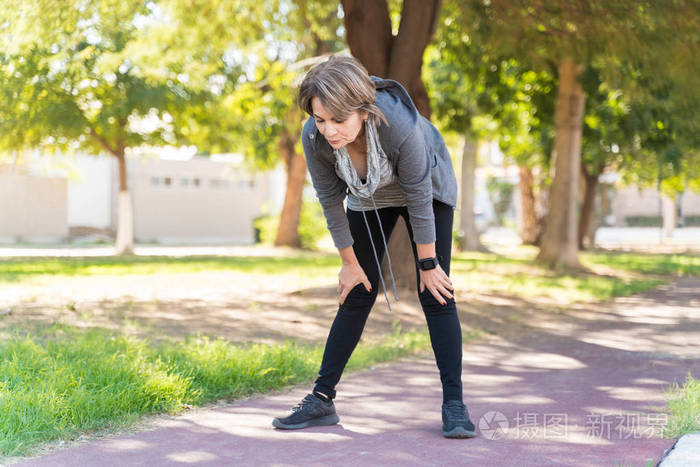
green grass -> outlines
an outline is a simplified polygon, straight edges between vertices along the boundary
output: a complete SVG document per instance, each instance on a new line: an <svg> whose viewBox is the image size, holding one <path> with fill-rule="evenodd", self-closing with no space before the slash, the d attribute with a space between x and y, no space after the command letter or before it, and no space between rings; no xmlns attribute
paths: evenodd
<svg viewBox="0 0 700 467"><path fill-rule="evenodd" d="M622 296L626 296L652 289L666 282L669 276L696 274L700 272L694 265L700 265L699 259L689 255L676 255L668 257L661 255L647 257L643 255L623 254L581 253L581 260L585 267L605 266L610 270L605 274L598 274L591 272L570 273L553 271L544 266L533 262L536 253L536 249L523 247L511 257L502 257L494 254L476 253L461 253L454 255L452 266L452 278L458 290L467 290L472 292L488 294L493 293L514 296L528 300L546 298L561 304L568 304L576 302L594 302ZM630 274L636 272L642 274Z"/></svg>
<svg viewBox="0 0 700 467"><path fill-rule="evenodd" d="M275 345L254 344L234 345L222 339L191 337L183 343L164 341L156 344L146 340L97 329L82 331L72 327L56 325L45 329L38 335L16 335L0 344L0 438L0 452L6 456L24 454L39 443L59 439L70 439L82 433L98 430L128 427L142 415L162 412L176 413L188 405L199 405L225 398L232 399L278 389L291 384L314 381L322 355L323 345L308 346L289 341ZM394 333L375 343L360 342L347 366L349 371L431 349L427 332L401 332L397 326ZM477 335L465 335L465 341Z"/></svg>
<svg viewBox="0 0 700 467"><path fill-rule="evenodd" d="M563 304L600 301L650 290L673 277L687 275L700 276L700 257L688 254L658 255L626 253L580 253L581 262L592 269L602 265L607 268L606 274L556 272L533 262L537 249L530 247L521 247L510 257L480 253L459 253L454 255L452 266L453 279L458 289L481 293L505 294L526 299L547 298ZM251 274L288 275L305 278L335 277L340 266L339 258L335 255L308 253L285 257L244 257L198 256L180 258L161 256L137 256L94 258L49 258L15 259L4 261L0 265L0 284L26 282L38 277L72 276L79 277L98 275L164 274L193 273L207 271L237 271Z"/></svg>
<svg viewBox="0 0 700 467"><path fill-rule="evenodd" d="M40 276L83 276L106 275L113 276L139 274L172 274L224 270L263 274L287 274L305 277L319 276L330 273L336 273L341 264L339 257L335 255L308 254L288 257L246 257L200 256L177 257L159 256L139 256L80 258L40 258L3 260L0 264L0 282L17 282Z"/></svg>
<svg viewBox="0 0 700 467"><path fill-rule="evenodd" d="M700 431L700 380L693 378L689 372L685 383L681 386L675 383L670 387L666 395L666 398L669 410L669 420L664 432L664 435L670 438L677 438L685 434Z"/></svg>
<svg viewBox="0 0 700 467"><path fill-rule="evenodd" d="M341 265L338 256L310 253L285 257L262 257L190 256L186 257L144 256L67 258L34 258L4 259L0 265L0 281L18 281L29 277L47 275L78 276L103 275L159 274L197 272L211 270L232 270L250 273L271 274L287 273L297 275L318 275L334 270ZM582 252L579 256L584 265L603 265L616 269L641 273L674 276L691 275L700 277L700 255L682 254L671 254L665 255L651 254ZM522 247L511 257L505 257L494 254L476 253L456 253L453 261L475 268L485 266L517 266L530 265L536 254L536 248Z"/></svg>
<svg viewBox="0 0 700 467"><path fill-rule="evenodd" d="M582 253L580 256L584 263L604 265L617 269L624 270L633 271L646 274L655 274L671 276L700 276L700 255L682 254L644 254L622 253Z"/></svg>

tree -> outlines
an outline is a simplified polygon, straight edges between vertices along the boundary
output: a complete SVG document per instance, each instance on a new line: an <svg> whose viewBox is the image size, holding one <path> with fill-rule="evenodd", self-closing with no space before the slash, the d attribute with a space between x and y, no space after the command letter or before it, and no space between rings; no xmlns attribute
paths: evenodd
<svg viewBox="0 0 700 467"><path fill-rule="evenodd" d="M10 8L4 9L0 21L5 30L0 39L0 92L4 97L0 103L0 141L3 149L18 149L30 147L67 150L80 149L92 153L106 152L117 159L119 171L119 198L117 244L118 253L129 253L133 247L132 211L127 182L126 152L128 148L146 144L175 143L175 138L171 126L173 117L202 91L191 85L182 70L156 62L142 61L140 54L147 49L155 28L149 25L147 19L153 17L155 4L144 0L102 1L85 2L74 0L63 2L62 8L47 7L46 1L30 0L12 4L12 16L8 16Z"/></svg>
<svg viewBox="0 0 700 467"><path fill-rule="evenodd" d="M473 218L473 173L476 146L473 142L481 138L498 139L501 150L521 168L520 186L523 218L521 235L524 243L535 243L539 235L537 231L542 215L536 212L536 188L543 180L536 183L532 168L537 165L547 166L553 113L549 100L553 82L550 75L545 72L536 73L523 67L514 59L502 55L481 40L488 37L484 32L485 25L463 8L461 2L451 1L445 4L435 43L427 49L427 79L437 121L441 128L463 134L465 140L462 165L462 203L460 215L464 232L462 248L480 249Z"/></svg>
<svg viewBox="0 0 700 467"><path fill-rule="evenodd" d="M26 9L27 21L11 23L12 40L7 41L17 52L5 56L6 74L16 76L14 87L0 84L0 89L35 102L31 112L11 99L5 103L11 117L3 120L5 146L32 145L78 147L89 151L106 150L120 161L120 209L118 243L121 251L129 251L133 242L128 197L125 150L143 144L195 144L200 153L242 151L252 169L268 169L282 160L287 170L288 184L276 244L299 246L298 226L306 169L298 138L303 117L294 104L295 84L307 59L343 48L338 5L329 1L263 0L194 0L126 1L100 0L82 9L83 2L74 0L62 10L42 8L43 0L34 0L17 6ZM33 48L37 63L44 68L17 75L18 69ZM62 53L69 67L51 75L49 68ZM44 98L40 112L48 121L36 121L36 95ZM49 82L43 88L28 85L34 76ZM71 96L63 87L82 91ZM84 82L97 83L97 87L80 87Z"/></svg>
<svg viewBox="0 0 700 467"><path fill-rule="evenodd" d="M257 169L270 169L282 161L285 167L287 177L286 190L275 245L300 247L300 238L298 229L307 170L299 139L304 116L295 105L296 85L307 68L323 59L326 54L340 51L345 46L342 35L342 24L337 3L328 1L276 0L250 1L251 9L241 8L241 2L228 1L213 2L217 7L210 7L211 2L202 1L202 10L193 21L189 8L182 7L175 16L181 18L182 26L204 31L210 28L222 31L220 35L228 39L214 41L212 56L219 60L226 60L245 72L238 76L211 75L209 79L219 83L219 98L207 103L206 108L198 109L189 117L187 139L205 151L235 150L243 153L251 166ZM235 33L228 33L231 24L236 24ZM246 21L241 21L241 15L245 16Z"/></svg>
<svg viewBox="0 0 700 467"><path fill-rule="evenodd" d="M425 73L437 126L444 132L452 132L461 136L463 140L461 159L459 226L461 233L458 245L460 249L474 251L487 249L480 243L475 218L474 208L475 190L475 173L477 165L477 153L479 140L487 134L491 118L484 119L484 115L492 112L495 99L493 89L485 84L493 73L491 69L491 58L485 53L483 48L469 36L464 34L460 9L453 0L445 4L436 35L439 39L426 50L427 63Z"/></svg>
<svg viewBox="0 0 700 467"><path fill-rule="evenodd" d="M499 125L497 131L499 146L505 155L518 165L522 223L519 228L522 243L528 245L539 245L547 210L548 188L551 184L550 167L554 126L554 112L552 95L556 87L553 76L545 71L537 72L523 68L516 60L511 59L506 62L503 84L511 89L510 94L496 110Z"/></svg>
<svg viewBox="0 0 700 467"><path fill-rule="evenodd" d="M583 185L583 195L577 231L578 237L578 249L593 247L597 223L593 219L595 198L600 175L609 167L620 167L621 155L634 151L635 128L631 124L628 103L619 89L611 89L610 84L602 81L600 70L593 64L588 64L582 78L582 83L588 99L588 105L584 119L581 170Z"/></svg>
<svg viewBox="0 0 700 467"><path fill-rule="evenodd" d="M579 267L577 252L577 202L582 130L585 98L580 79L586 63L596 60L604 61L608 67L627 61L659 61L671 42L697 42L697 30L692 28L697 16L693 2L681 0L651 3L628 0L613 3L600 1L577 0L538 2L515 0L470 1L469 9L489 24L489 36L495 47L504 53L511 54L531 69L547 69L557 74L558 84L555 115L553 162L555 174L551 189L550 204L538 259L553 266ZM688 70L686 48L681 46L683 53L671 52L673 69ZM689 35L677 39L679 29ZM689 78L690 73L678 73Z"/></svg>
<svg viewBox="0 0 700 467"><path fill-rule="evenodd" d="M420 113L430 119L430 103L422 79L423 53L433 37L440 15L442 0L404 0L400 12L390 11L386 0L342 0L347 40L352 55L362 62L370 74L399 81L407 89ZM394 17L401 17L396 34L393 33L392 12Z"/></svg>
<svg viewBox="0 0 700 467"><path fill-rule="evenodd" d="M621 151L616 168L621 173L623 182L643 187L656 187L660 196L665 195L673 199L688 189L700 191L700 145L699 127L695 117L696 111L691 109L695 97L692 93L680 92L675 83L669 83L661 87L653 87L641 95L635 95L628 103L627 130L632 133L630 146Z"/></svg>

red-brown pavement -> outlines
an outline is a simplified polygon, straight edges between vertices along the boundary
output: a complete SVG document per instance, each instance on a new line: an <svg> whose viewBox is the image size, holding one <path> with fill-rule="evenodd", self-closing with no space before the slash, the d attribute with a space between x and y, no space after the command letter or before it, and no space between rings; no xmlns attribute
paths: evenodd
<svg viewBox="0 0 700 467"><path fill-rule="evenodd" d="M700 375L700 279L682 279L655 291L615 301L601 309L581 308L532 326L522 322L523 332L509 336L492 336L464 346L463 380L465 401L480 433L473 439L444 439L441 434L441 394L437 369L431 357L404 360L343 376L336 401L341 424L295 431L276 431L271 425L272 417L282 415L310 390L306 385L263 397L256 397L223 406L189 411L183 415L158 419L146 430L85 443L22 462L22 466L247 465L353 465L596 466L653 466L676 441L660 437L660 427L665 421L664 391L672 381L683 382L688 372ZM462 316L463 322L471 317L468 312Z"/></svg>

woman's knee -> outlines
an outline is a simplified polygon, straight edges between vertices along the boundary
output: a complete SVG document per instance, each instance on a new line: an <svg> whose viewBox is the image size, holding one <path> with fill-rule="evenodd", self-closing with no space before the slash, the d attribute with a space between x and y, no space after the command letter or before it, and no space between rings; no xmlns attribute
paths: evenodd
<svg viewBox="0 0 700 467"><path fill-rule="evenodd" d="M419 292L418 295L419 301L425 314L435 314L456 313L456 303L454 298L448 298L443 296L446 305L443 305L434 297L430 291L426 288L423 292Z"/></svg>
<svg viewBox="0 0 700 467"><path fill-rule="evenodd" d="M376 284L372 284L372 289L368 292L363 284L358 284L349 292L344 302L339 309L339 313L356 315L357 314L369 313L377 297L377 288Z"/></svg>

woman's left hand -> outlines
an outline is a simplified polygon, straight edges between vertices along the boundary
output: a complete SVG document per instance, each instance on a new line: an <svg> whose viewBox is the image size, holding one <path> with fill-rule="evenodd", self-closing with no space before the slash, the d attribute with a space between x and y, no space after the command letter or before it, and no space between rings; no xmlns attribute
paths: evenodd
<svg viewBox="0 0 700 467"><path fill-rule="evenodd" d="M452 299L454 288L449 278L439 264L434 269L426 271L420 269L420 292L423 292L427 288L439 303L444 306L446 302L443 296Z"/></svg>

